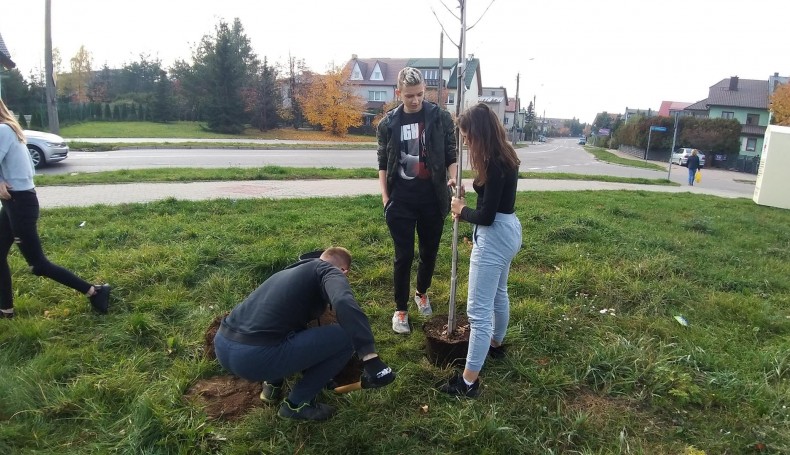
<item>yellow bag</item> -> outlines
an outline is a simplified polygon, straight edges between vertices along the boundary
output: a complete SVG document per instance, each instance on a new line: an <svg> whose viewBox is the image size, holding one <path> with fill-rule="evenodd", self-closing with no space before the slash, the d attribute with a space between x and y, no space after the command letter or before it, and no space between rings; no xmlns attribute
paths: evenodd
<svg viewBox="0 0 790 455"><path fill-rule="evenodd" d="M701 171L698 169L695 174L695 178L694 179L696 183L700 183L701 181Z"/></svg>

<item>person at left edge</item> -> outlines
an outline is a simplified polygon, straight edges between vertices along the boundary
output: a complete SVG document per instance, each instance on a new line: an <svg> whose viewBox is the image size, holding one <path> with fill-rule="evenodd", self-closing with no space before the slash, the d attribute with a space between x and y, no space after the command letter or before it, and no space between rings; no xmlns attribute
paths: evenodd
<svg viewBox="0 0 790 455"><path fill-rule="evenodd" d="M1 99L0 102L0 202L3 206L0 210L0 318L14 318L12 278L7 258L13 243L17 244L32 273L38 276L43 276L76 290L87 296L94 310L102 314L108 313L109 299L111 289L109 285L93 285L80 278L70 271L49 261L44 252L39 238L37 225L40 213L40 209L33 179L35 173L22 128Z"/></svg>
<svg viewBox="0 0 790 455"><path fill-rule="evenodd" d="M223 319L214 339L216 357L223 368L240 377L252 381L264 381L261 399L273 402L281 397L284 378L298 372L302 373L301 379L292 387L289 396L281 403L278 413L281 417L302 420L327 420L336 411L331 406L314 401L317 395L347 363L355 352L363 362L363 386L372 388L385 386L395 380L395 374L378 356L369 322L353 295L347 278L351 265L351 254L343 247L333 247L324 251L318 259L306 259L293 264L271 276ZM308 328L307 324L324 313L328 305L335 310L338 323Z"/></svg>

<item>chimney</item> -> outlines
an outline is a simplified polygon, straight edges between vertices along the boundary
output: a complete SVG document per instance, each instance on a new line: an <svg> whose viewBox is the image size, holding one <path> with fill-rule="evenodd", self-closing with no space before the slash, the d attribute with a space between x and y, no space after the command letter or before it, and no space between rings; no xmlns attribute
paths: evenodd
<svg viewBox="0 0 790 455"><path fill-rule="evenodd" d="M356 60L358 57L358 55L356 54L352 54L352 60Z"/></svg>
<svg viewBox="0 0 790 455"><path fill-rule="evenodd" d="M733 76L730 78L729 89L731 91L737 91L738 89L738 80L739 80L738 76Z"/></svg>

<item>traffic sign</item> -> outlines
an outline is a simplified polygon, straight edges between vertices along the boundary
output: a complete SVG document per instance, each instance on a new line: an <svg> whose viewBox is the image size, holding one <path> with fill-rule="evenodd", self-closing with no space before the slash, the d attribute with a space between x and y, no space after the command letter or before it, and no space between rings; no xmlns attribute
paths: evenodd
<svg viewBox="0 0 790 455"><path fill-rule="evenodd" d="M666 127L658 126L651 126L650 129L652 131L666 132L667 130L667 128Z"/></svg>

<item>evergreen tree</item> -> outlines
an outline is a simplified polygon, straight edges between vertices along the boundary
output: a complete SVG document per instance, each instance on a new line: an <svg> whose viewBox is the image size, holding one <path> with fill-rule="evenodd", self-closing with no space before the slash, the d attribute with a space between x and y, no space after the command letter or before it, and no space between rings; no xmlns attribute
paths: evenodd
<svg viewBox="0 0 790 455"><path fill-rule="evenodd" d="M113 119L117 121L118 121L122 120L121 116L121 112L119 104L114 104L113 107Z"/></svg>
<svg viewBox="0 0 790 455"><path fill-rule="evenodd" d="M171 83L167 76L167 74L163 69L159 74L155 89L155 94L151 108L150 116L152 121L157 122L168 122L173 120L173 100Z"/></svg>
<svg viewBox="0 0 790 455"><path fill-rule="evenodd" d="M249 118L242 95L254 84L258 66L258 60L251 47L249 39L244 33L240 20L236 18L232 26L223 21L218 24L213 36L205 35L193 56L194 65L189 67L182 63L176 65L178 77L182 80L186 93L199 99L195 106L204 113L210 130L226 133L238 133L242 131Z"/></svg>
<svg viewBox="0 0 790 455"><path fill-rule="evenodd" d="M276 69L268 65L268 61L264 58L263 66L261 72L258 76L257 86L252 90L248 99L252 101L248 107L252 114L252 125L262 131L270 129L276 128L280 120L279 114L282 104L282 100L277 85L277 73Z"/></svg>
<svg viewBox="0 0 790 455"><path fill-rule="evenodd" d="M103 121L108 121L112 120L112 112L109 103L105 103L104 106Z"/></svg>

